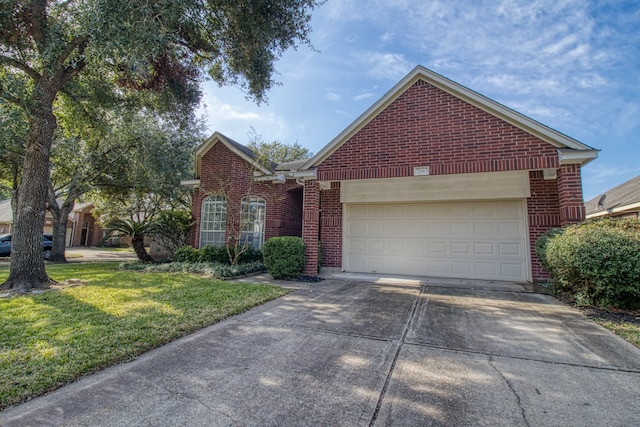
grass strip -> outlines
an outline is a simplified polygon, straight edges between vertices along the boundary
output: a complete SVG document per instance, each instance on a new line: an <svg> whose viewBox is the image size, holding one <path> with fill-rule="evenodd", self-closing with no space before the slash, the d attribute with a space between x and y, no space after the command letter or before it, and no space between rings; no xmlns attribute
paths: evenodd
<svg viewBox="0 0 640 427"><path fill-rule="evenodd" d="M47 267L48 274L55 280L80 279L83 284L40 294L0 299L0 410L65 385L78 378L121 362L132 360L138 355L182 336L285 294L287 290L275 286L218 281L183 273L143 273L117 270L117 263L85 263L81 264L51 265ZM0 283L8 277L8 267L0 267Z"/></svg>

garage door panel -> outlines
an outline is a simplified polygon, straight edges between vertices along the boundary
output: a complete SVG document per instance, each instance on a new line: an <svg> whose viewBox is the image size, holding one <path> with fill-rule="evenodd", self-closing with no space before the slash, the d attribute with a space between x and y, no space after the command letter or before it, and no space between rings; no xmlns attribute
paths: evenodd
<svg viewBox="0 0 640 427"><path fill-rule="evenodd" d="M499 243L498 246L498 251L500 255L508 255L521 256L522 254L522 249L520 244L512 243Z"/></svg>
<svg viewBox="0 0 640 427"><path fill-rule="evenodd" d="M498 236L503 237L514 237L521 236L523 232L522 228L522 223L518 221L514 220L504 220L497 225Z"/></svg>
<svg viewBox="0 0 640 427"><path fill-rule="evenodd" d="M528 260L524 204L521 200L502 201L364 205L346 204L344 209L345 215L344 256L343 265L346 271L431 275L444 277L483 278L502 280L527 280Z"/></svg>
<svg viewBox="0 0 640 427"><path fill-rule="evenodd" d="M480 278L492 278L496 277L497 273L498 273L496 263L490 263L476 262L475 267L476 275Z"/></svg>

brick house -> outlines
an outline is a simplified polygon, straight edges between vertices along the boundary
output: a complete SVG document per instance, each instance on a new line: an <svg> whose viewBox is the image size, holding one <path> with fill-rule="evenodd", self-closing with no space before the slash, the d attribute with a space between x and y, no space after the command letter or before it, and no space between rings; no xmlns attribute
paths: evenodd
<svg viewBox="0 0 640 427"><path fill-rule="evenodd" d="M586 218L591 219L607 217L614 218L640 218L640 176L637 176L613 188L585 203L586 211Z"/></svg>
<svg viewBox="0 0 640 427"><path fill-rule="evenodd" d="M311 159L265 168L256 163L252 151L217 132L196 151L196 179L183 182L194 188L193 214L196 221L192 244L197 247L223 243L234 233L259 248L264 240L277 235L300 235L306 244L307 274L315 274L319 267L328 271L369 272L444 277L518 281L530 281L546 277L532 249L537 238L549 228L580 221L584 218L580 167L597 157L598 151L422 67L418 66ZM244 225L238 234L238 223Z"/></svg>

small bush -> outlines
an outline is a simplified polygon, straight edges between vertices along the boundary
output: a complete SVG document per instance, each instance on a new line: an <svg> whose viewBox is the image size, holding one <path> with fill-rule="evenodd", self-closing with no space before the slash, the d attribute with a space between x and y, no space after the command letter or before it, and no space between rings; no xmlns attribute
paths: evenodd
<svg viewBox="0 0 640 427"><path fill-rule="evenodd" d="M199 250L201 255L200 260L201 262L210 263L214 263L229 264L229 258L226 247L208 246L203 247Z"/></svg>
<svg viewBox="0 0 640 427"><path fill-rule="evenodd" d="M196 263L201 261L201 254L199 250L190 246L186 246L180 248L175 251L173 258L174 262L185 262Z"/></svg>
<svg viewBox="0 0 640 427"><path fill-rule="evenodd" d="M263 253L264 263L270 275L275 279L292 279L296 278L302 274L306 260L304 256L304 252L305 246L301 238L297 237L284 236L282 237L274 237L266 241L263 248Z"/></svg>
<svg viewBox="0 0 640 427"><path fill-rule="evenodd" d="M543 256L557 288L561 292L569 295L582 302L602 307L633 308L640 308L640 220L600 220L567 227L560 232L548 237L548 242L540 245L545 248Z"/></svg>
<svg viewBox="0 0 640 427"><path fill-rule="evenodd" d="M241 264L234 266L219 263L189 262L176 262L160 264L151 264L139 262L120 263L120 270L152 272L159 273L184 273L204 275L218 279L230 278L248 275L253 273L265 271L265 267L263 263L257 262Z"/></svg>
<svg viewBox="0 0 640 427"><path fill-rule="evenodd" d="M186 262L197 263L201 262L210 263L217 263L230 265L229 253L227 251L227 247L207 246L200 249L196 249L192 247L183 247L177 250L174 255L173 261L178 262ZM263 256L261 251L249 246L241 255L237 263L242 264L259 262L263 263ZM230 246L231 255L235 258L235 248Z"/></svg>
<svg viewBox="0 0 640 427"><path fill-rule="evenodd" d="M263 262L263 253L259 250L252 247L248 247L240 256L239 263L244 263Z"/></svg>
<svg viewBox="0 0 640 427"><path fill-rule="evenodd" d="M539 261L541 265L545 270L549 271L551 270L548 263L546 253L548 244L551 238L557 235L562 233L562 228L552 228L539 237L535 244L534 248Z"/></svg>

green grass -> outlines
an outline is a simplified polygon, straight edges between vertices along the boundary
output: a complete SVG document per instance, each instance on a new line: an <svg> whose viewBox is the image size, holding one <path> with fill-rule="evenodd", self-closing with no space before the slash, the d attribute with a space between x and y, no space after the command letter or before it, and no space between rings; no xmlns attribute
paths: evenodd
<svg viewBox="0 0 640 427"><path fill-rule="evenodd" d="M137 355L198 329L287 293L284 289L273 286L222 282L187 274L140 273L116 270L118 263L85 263L47 266L47 272L55 280L75 278L83 280L83 285L33 295L0 299L0 410L68 383L82 376L121 362L134 359ZM8 267L2 266L0 270L0 284L8 275Z"/></svg>
<svg viewBox="0 0 640 427"><path fill-rule="evenodd" d="M607 320L593 319L598 323L607 329L631 343L640 348L640 324L627 322L616 322Z"/></svg>
<svg viewBox="0 0 640 427"><path fill-rule="evenodd" d="M100 251L117 252L128 252L133 253L134 251L132 247L108 247L104 246L106 247L97 247Z"/></svg>

